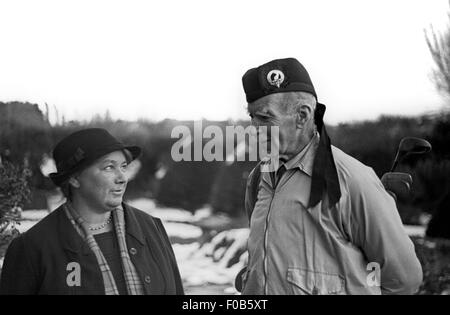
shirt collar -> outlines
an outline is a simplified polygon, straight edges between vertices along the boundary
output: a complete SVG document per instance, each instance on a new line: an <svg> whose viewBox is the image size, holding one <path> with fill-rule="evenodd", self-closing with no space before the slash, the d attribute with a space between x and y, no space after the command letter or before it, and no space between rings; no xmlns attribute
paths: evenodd
<svg viewBox="0 0 450 315"><path fill-rule="evenodd" d="M287 170L297 168L304 172L311 177L312 175L314 161L315 155L320 139L319 133L318 135L317 131L310 141L298 154L288 161L283 164Z"/></svg>

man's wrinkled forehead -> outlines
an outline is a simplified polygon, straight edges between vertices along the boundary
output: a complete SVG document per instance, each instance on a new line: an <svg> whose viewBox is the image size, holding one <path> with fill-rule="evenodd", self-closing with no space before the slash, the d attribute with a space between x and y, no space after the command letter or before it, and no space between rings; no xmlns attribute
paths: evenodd
<svg viewBox="0 0 450 315"><path fill-rule="evenodd" d="M310 105L312 108L316 102L316 98L313 94L305 92L286 92L280 93L270 94L260 98L253 102L247 104L247 110L250 114L259 111L265 111L270 108L276 110L289 104L294 105L301 103L305 105Z"/></svg>
<svg viewBox="0 0 450 315"><path fill-rule="evenodd" d="M285 97L282 93L279 93L275 94L271 94L260 98L253 102L247 104L247 111L251 114L258 112L265 112L272 109L278 109L282 103L284 101Z"/></svg>

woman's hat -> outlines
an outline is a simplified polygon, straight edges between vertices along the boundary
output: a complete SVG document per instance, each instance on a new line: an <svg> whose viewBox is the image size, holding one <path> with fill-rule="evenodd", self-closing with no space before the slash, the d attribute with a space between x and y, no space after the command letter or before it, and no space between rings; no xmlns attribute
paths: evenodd
<svg viewBox="0 0 450 315"><path fill-rule="evenodd" d="M141 148L137 146L127 146L115 138L107 131L101 128L90 128L75 132L60 141L56 146L53 152L53 156L57 169L57 173L51 173L49 176L55 185L59 186L77 172L87 167L99 158L114 151L127 150L131 153L132 160L136 159L141 153Z"/></svg>

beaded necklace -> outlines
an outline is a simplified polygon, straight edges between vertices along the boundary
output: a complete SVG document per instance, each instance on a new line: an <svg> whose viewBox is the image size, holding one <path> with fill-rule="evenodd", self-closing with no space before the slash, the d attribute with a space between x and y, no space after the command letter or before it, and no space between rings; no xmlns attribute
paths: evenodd
<svg viewBox="0 0 450 315"><path fill-rule="evenodd" d="M112 217L111 213L108 218L105 222L100 225L95 227L89 226L89 230L92 231L96 231L100 230L104 228L111 223Z"/></svg>

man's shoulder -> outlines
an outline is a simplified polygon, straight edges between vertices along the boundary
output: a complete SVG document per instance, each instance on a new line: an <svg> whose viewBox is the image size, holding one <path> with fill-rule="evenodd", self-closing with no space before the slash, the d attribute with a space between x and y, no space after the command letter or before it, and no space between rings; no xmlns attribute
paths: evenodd
<svg viewBox="0 0 450 315"><path fill-rule="evenodd" d="M368 173L373 173L372 168L364 164L355 158L336 147L332 146L332 151L338 173L339 172L345 173L349 175L355 175L363 173L363 174Z"/></svg>
<svg viewBox="0 0 450 315"><path fill-rule="evenodd" d="M344 152L338 148L332 146L333 157L335 161L336 167L341 184L353 188L351 189L363 190L369 185L374 184L378 185L380 181L378 177L372 168L364 164L355 158Z"/></svg>

